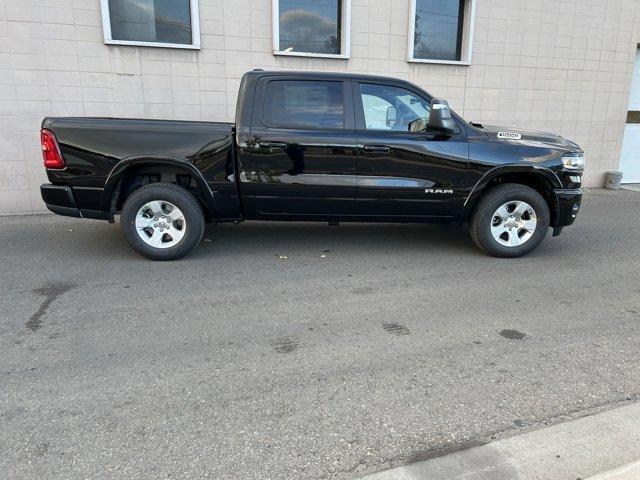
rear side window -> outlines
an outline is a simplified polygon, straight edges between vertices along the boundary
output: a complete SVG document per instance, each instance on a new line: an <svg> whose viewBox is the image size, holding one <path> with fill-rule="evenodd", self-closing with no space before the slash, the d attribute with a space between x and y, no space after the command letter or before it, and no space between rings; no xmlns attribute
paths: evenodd
<svg viewBox="0 0 640 480"><path fill-rule="evenodd" d="M267 83L265 90L265 98L263 108L263 120L266 125L276 128L307 129L344 129L344 105L343 82L333 81L305 81L275 80Z"/></svg>

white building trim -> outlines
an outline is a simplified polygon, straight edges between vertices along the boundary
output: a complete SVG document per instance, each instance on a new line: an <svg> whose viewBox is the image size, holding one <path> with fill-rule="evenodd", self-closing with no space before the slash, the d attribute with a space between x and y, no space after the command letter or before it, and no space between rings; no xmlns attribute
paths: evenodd
<svg viewBox="0 0 640 480"><path fill-rule="evenodd" d="M446 64L467 66L471 64L476 8L476 0L465 0L465 6L462 45L461 60L442 60L414 58L415 20L417 4L417 0L410 0L409 17L409 26L407 56L407 61L413 63Z"/></svg>
<svg viewBox="0 0 640 480"><path fill-rule="evenodd" d="M117 40L112 38L111 22L109 12L109 0L100 0L101 4L101 10L104 38L104 44L120 45L141 46L167 48L190 49L201 49L200 32L200 28L198 0L190 0L190 14L191 20L192 44L180 44L157 42L134 41L126 40Z"/></svg>
<svg viewBox="0 0 640 480"><path fill-rule="evenodd" d="M272 10L273 54L280 56L287 56L321 58L346 59L350 59L350 40L351 18L351 0L341 0L341 37L340 42L341 54L330 54L306 52L286 51L280 51L279 46L280 41L279 34L279 0L272 0Z"/></svg>

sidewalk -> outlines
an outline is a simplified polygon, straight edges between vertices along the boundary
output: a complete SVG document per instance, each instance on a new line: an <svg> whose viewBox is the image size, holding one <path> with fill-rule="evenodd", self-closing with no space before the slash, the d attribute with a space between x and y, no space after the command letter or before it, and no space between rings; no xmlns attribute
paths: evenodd
<svg viewBox="0 0 640 480"><path fill-rule="evenodd" d="M593 476L585 480L636 480L640 479L640 461L625 465L619 468Z"/></svg>
<svg viewBox="0 0 640 480"><path fill-rule="evenodd" d="M627 406L549 427L410 465L366 476L361 480L553 480L640 480L640 403Z"/></svg>

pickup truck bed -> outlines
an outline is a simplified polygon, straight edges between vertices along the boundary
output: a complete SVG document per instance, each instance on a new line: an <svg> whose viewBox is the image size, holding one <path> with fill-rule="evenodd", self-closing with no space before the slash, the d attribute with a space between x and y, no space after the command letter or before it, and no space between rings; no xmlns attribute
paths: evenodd
<svg viewBox="0 0 640 480"><path fill-rule="evenodd" d="M202 203L214 205L216 218L241 218L234 179L234 148L233 135L234 127L233 123L134 119L69 117L65 118L46 118L41 127L54 132L67 165L64 170L48 169L47 174L52 185L42 189L45 202L51 210L62 209L59 213L90 218L109 219L115 192L119 187L125 173L129 176L135 172L142 176L150 165L161 166L166 177L192 172L195 179L206 178L205 182L200 181L198 186L211 193L212 199L203 194Z"/></svg>

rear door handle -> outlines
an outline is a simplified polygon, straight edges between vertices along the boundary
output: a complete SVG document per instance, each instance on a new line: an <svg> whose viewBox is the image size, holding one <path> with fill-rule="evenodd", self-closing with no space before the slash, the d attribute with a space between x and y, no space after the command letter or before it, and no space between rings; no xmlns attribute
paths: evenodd
<svg viewBox="0 0 640 480"><path fill-rule="evenodd" d="M388 153L390 152L390 148L389 146L377 145L364 145L362 149L366 152L379 153Z"/></svg>
<svg viewBox="0 0 640 480"><path fill-rule="evenodd" d="M260 140L259 145L262 148L279 148L283 149L287 147L287 143L281 142L261 141Z"/></svg>

